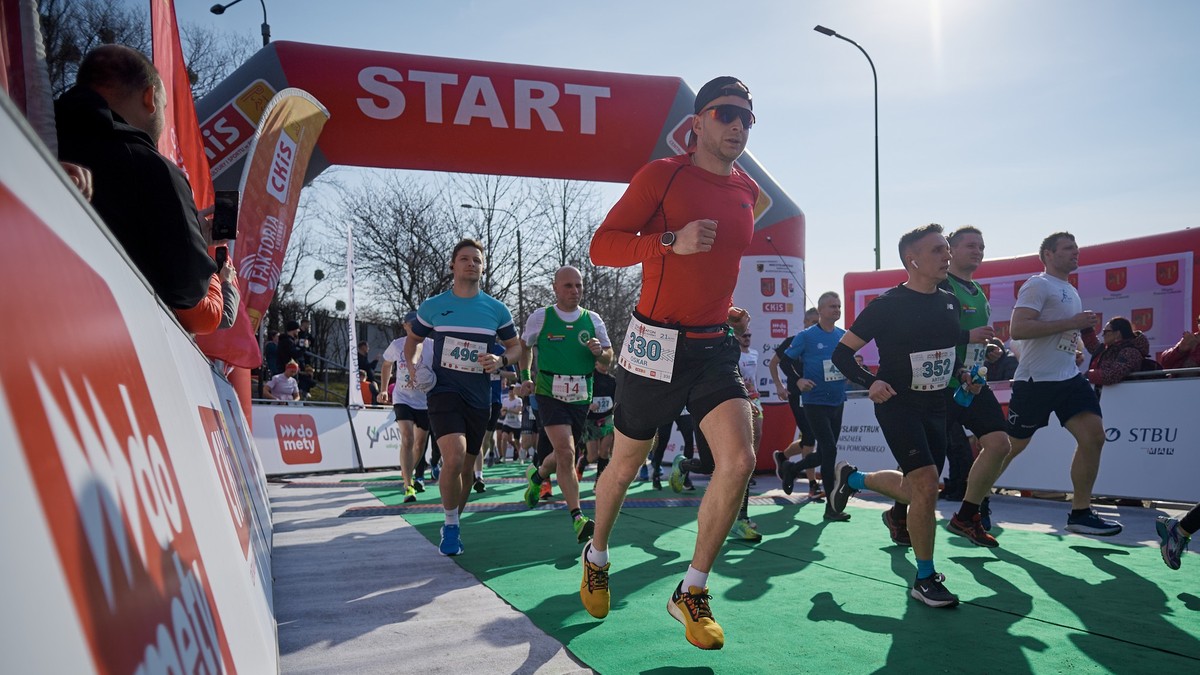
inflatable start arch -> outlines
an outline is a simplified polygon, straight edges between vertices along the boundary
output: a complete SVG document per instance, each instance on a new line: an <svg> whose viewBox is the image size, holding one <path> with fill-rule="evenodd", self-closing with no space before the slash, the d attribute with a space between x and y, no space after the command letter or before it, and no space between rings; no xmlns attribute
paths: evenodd
<svg viewBox="0 0 1200 675"><path fill-rule="evenodd" d="M261 50L198 104L198 114L216 189L236 189L258 119L272 95L288 86L306 90L331 113L305 176L306 183L330 165L340 165L615 182L627 182L647 161L684 152L695 94L680 78L594 72L389 53L277 41ZM738 163L763 189L755 208L756 234L743 260L734 302L751 311L754 335L763 337L755 345L763 355L801 327L804 308L804 216L800 209L748 152ZM783 447L795 429L786 411L769 416L763 448ZM767 402L776 402L766 369L760 368L758 388Z"/></svg>

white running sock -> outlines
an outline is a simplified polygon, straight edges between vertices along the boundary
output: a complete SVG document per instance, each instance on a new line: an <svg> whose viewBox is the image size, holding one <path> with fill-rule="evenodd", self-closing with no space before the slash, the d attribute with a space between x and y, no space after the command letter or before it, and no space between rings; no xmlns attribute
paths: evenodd
<svg viewBox="0 0 1200 675"><path fill-rule="evenodd" d="M689 565L688 569L684 578L682 586L684 592L688 592L691 587L705 588L707 584L707 580L709 573L702 572Z"/></svg>
<svg viewBox="0 0 1200 675"><path fill-rule="evenodd" d="M592 544L588 546L586 556L588 561L597 566L602 567L607 564L609 559L607 550L599 550Z"/></svg>
<svg viewBox="0 0 1200 675"><path fill-rule="evenodd" d="M444 525L459 525L459 513L457 509L444 510Z"/></svg>

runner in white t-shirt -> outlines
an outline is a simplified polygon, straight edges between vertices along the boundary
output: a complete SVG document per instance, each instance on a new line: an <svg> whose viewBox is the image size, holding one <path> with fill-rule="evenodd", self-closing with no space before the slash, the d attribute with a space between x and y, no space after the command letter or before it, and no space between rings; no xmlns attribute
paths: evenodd
<svg viewBox="0 0 1200 675"><path fill-rule="evenodd" d="M1048 425L1051 411L1078 442L1070 471L1073 484L1072 507L1065 529L1076 533L1108 536L1117 534L1123 529L1120 523L1101 518L1090 507L1092 491L1098 472L1105 436L1099 401L1092 387L1080 373L1076 364L1076 353L1081 331L1095 331L1096 315L1090 310L1083 310L1078 292L1069 281L1069 274L1078 268L1079 248L1072 234L1062 232L1049 235L1038 250L1046 271L1029 279L1020 289L1010 324L1011 337L1019 341L1021 357L1013 381L1008 420L1012 448L1005 461L1004 468L1026 448L1037 430Z"/></svg>

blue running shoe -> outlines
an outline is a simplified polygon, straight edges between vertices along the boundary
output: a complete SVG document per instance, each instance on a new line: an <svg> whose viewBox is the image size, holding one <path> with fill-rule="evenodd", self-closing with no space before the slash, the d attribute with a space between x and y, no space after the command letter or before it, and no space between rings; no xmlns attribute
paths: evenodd
<svg viewBox="0 0 1200 675"><path fill-rule="evenodd" d="M1179 529L1179 520L1165 516L1161 516L1156 519L1156 529L1160 539L1160 548L1163 561L1170 569L1177 570L1181 565L1181 553L1187 549L1190 537L1183 535Z"/></svg>
<svg viewBox="0 0 1200 675"><path fill-rule="evenodd" d="M979 513L981 521L981 525L984 530L989 532L992 528L992 520L991 516L992 512L990 506L990 497L985 497L980 504Z"/></svg>
<svg viewBox="0 0 1200 675"><path fill-rule="evenodd" d="M432 481L436 483L439 479L440 475L440 464L432 467L431 472Z"/></svg>
<svg viewBox="0 0 1200 675"><path fill-rule="evenodd" d="M644 463L638 473L638 481L645 482L650 480L649 470L649 466Z"/></svg>
<svg viewBox="0 0 1200 675"><path fill-rule="evenodd" d="M1122 526L1119 522L1102 519L1094 510L1089 509L1081 515L1069 515L1066 529L1074 533L1101 536L1112 536L1118 534L1122 531Z"/></svg>
<svg viewBox="0 0 1200 675"><path fill-rule="evenodd" d="M461 554L465 551L460 538L460 526L456 525L443 525L441 529L441 541L439 547L439 552L445 556L456 556Z"/></svg>

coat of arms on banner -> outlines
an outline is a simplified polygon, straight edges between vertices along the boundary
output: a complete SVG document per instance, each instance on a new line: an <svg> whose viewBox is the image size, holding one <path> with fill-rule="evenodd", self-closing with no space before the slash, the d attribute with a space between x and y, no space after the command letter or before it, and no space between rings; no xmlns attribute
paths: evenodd
<svg viewBox="0 0 1200 675"><path fill-rule="evenodd" d="M1131 313L1131 322L1135 330L1146 332L1150 330L1153 326L1154 312L1153 308L1142 308L1138 309L1133 309Z"/></svg>
<svg viewBox="0 0 1200 675"><path fill-rule="evenodd" d="M1162 286L1170 286L1176 284L1179 278L1179 260L1158 262L1156 266L1156 280Z"/></svg>
<svg viewBox="0 0 1200 675"><path fill-rule="evenodd" d="M1105 280L1106 288L1111 292L1118 292L1124 289L1127 283L1127 267L1124 266L1120 267L1107 269L1105 273Z"/></svg>

